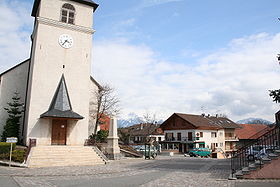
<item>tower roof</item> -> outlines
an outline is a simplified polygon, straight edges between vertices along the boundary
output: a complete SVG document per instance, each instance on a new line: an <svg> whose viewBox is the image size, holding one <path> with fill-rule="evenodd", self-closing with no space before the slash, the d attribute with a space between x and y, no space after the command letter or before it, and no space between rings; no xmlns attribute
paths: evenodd
<svg viewBox="0 0 280 187"><path fill-rule="evenodd" d="M83 4L88 5L93 7L93 11L95 11L99 5L94 2L91 0L69 0L72 1L77 2ZM31 15L34 17L36 17L36 15L38 8L40 4L40 1L42 0L34 0L33 8L32 11Z"/></svg>
<svg viewBox="0 0 280 187"><path fill-rule="evenodd" d="M55 93L49 108L47 112L44 113L39 117L44 118L60 118L79 119L83 119L83 117L75 112L73 112L67 88L65 81L64 75L62 75L61 79Z"/></svg>

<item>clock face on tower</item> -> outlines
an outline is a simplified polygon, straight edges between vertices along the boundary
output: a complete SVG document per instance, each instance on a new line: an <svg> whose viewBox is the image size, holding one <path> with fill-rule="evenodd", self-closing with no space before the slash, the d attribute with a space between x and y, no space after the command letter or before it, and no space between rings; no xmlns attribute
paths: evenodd
<svg viewBox="0 0 280 187"><path fill-rule="evenodd" d="M62 34L61 36L60 34L58 41L61 47L68 49L68 48L72 47L73 43L73 39L70 35L66 34Z"/></svg>

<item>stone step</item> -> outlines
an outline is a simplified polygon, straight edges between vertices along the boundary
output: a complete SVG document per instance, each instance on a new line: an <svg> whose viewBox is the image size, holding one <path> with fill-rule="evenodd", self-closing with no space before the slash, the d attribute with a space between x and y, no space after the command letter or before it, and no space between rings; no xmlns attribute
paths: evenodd
<svg viewBox="0 0 280 187"><path fill-rule="evenodd" d="M259 166L264 164L262 161L258 160L256 160L255 163L256 166Z"/></svg>
<svg viewBox="0 0 280 187"><path fill-rule="evenodd" d="M34 150L43 151L71 151L86 150L91 150L94 148L82 146L73 147L75 146L67 147L55 147L49 146L47 147L34 147Z"/></svg>
<svg viewBox="0 0 280 187"><path fill-rule="evenodd" d="M243 174L242 170L238 170L235 174L236 178L238 179L242 179L243 178Z"/></svg>
<svg viewBox="0 0 280 187"><path fill-rule="evenodd" d="M256 165L254 164L250 164L248 167L250 171L252 171L256 170Z"/></svg>
<svg viewBox="0 0 280 187"><path fill-rule="evenodd" d="M105 163L102 158L98 155L92 147L78 146L41 146L37 147L33 147L30 156L28 160L28 167L40 167L61 166L84 165L88 165L105 164Z"/></svg>
<svg viewBox="0 0 280 187"><path fill-rule="evenodd" d="M270 163L271 161L271 159L267 157L263 157L262 160L263 163Z"/></svg>
<svg viewBox="0 0 280 187"><path fill-rule="evenodd" d="M53 149L57 148L61 149L61 148L65 149L69 149L74 148L72 149L83 148L88 148L92 149L92 147L90 146L73 146L63 145L59 146L55 145L52 145L48 146L37 146L32 148L41 149L51 149L49 148Z"/></svg>
<svg viewBox="0 0 280 187"><path fill-rule="evenodd" d="M61 156L53 155L45 156L47 155L43 156L32 156L32 158L41 159L64 159L62 158L67 159L78 159L89 158L93 158L98 159L101 157L96 155L91 155L87 156L89 155L74 156L70 156L70 155L65 156L59 155Z"/></svg>
<svg viewBox="0 0 280 187"><path fill-rule="evenodd" d="M44 162L48 161L53 162L64 162L79 161L94 161L99 160L101 159L96 157L94 158L89 157L77 158L39 158L33 157L29 160L33 161L37 161Z"/></svg>
<svg viewBox="0 0 280 187"><path fill-rule="evenodd" d="M62 166L88 166L86 165L90 166L99 165L104 165L104 163L102 162L76 162L74 163L35 163L28 166L29 167L47 167Z"/></svg>
<svg viewBox="0 0 280 187"><path fill-rule="evenodd" d="M249 167L244 167L242 170L242 174L249 174L250 170L249 171Z"/></svg>
<svg viewBox="0 0 280 187"><path fill-rule="evenodd" d="M268 157L271 159L277 159L279 155L278 155L274 153L270 153L269 155L268 153Z"/></svg>
<svg viewBox="0 0 280 187"><path fill-rule="evenodd" d="M80 165L91 165L100 164L104 164L104 162L99 160L86 160L82 161L66 161L68 162L62 161L31 161L31 162L28 167L43 165L48 166L63 166Z"/></svg>
<svg viewBox="0 0 280 187"><path fill-rule="evenodd" d="M280 149L278 149L274 151L275 154L280 155Z"/></svg>
<svg viewBox="0 0 280 187"><path fill-rule="evenodd" d="M49 156L53 155L62 156L79 156L79 155L83 156L88 155L86 156L95 155L92 151L90 152L85 151L77 152L71 152L73 153L65 152L34 152L33 150L32 155L33 156Z"/></svg>

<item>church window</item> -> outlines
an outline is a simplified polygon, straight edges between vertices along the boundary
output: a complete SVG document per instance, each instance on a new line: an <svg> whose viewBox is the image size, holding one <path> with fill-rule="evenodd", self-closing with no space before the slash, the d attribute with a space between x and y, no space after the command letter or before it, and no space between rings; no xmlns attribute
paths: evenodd
<svg viewBox="0 0 280 187"><path fill-rule="evenodd" d="M61 22L72 24L74 24L75 14L75 10L74 6L68 3L64 3L66 4L63 4L61 11Z"/></svg>

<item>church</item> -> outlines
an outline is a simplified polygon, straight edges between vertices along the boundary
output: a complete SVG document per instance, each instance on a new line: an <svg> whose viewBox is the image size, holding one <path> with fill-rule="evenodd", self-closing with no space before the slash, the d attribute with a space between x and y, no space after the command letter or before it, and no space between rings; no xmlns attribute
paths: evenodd
<svg viewBox="0 0 280 187"><path fill-rule="evenodd" d="M76 146L80 145L84 145L85 141L93 131L95 123L94 120L94 107L90 104L96 100L96 92L101 86L91 77L92 45L92 39L94 31L93 26L93 14L99 5L90 0L34 0L33 8L31 14L34 18L34 27L31 36L32 45L31 48L30 58L22 62L0 74L0 135L2 134L4 125L8 115L4 108L7 107L7 102L11 102L15 92L18 92L22 103L24 103L24 111L21 118L20 135L25 145L28 145L30 139L36 139L36 144L41 146L62 145Z"/></svg>

